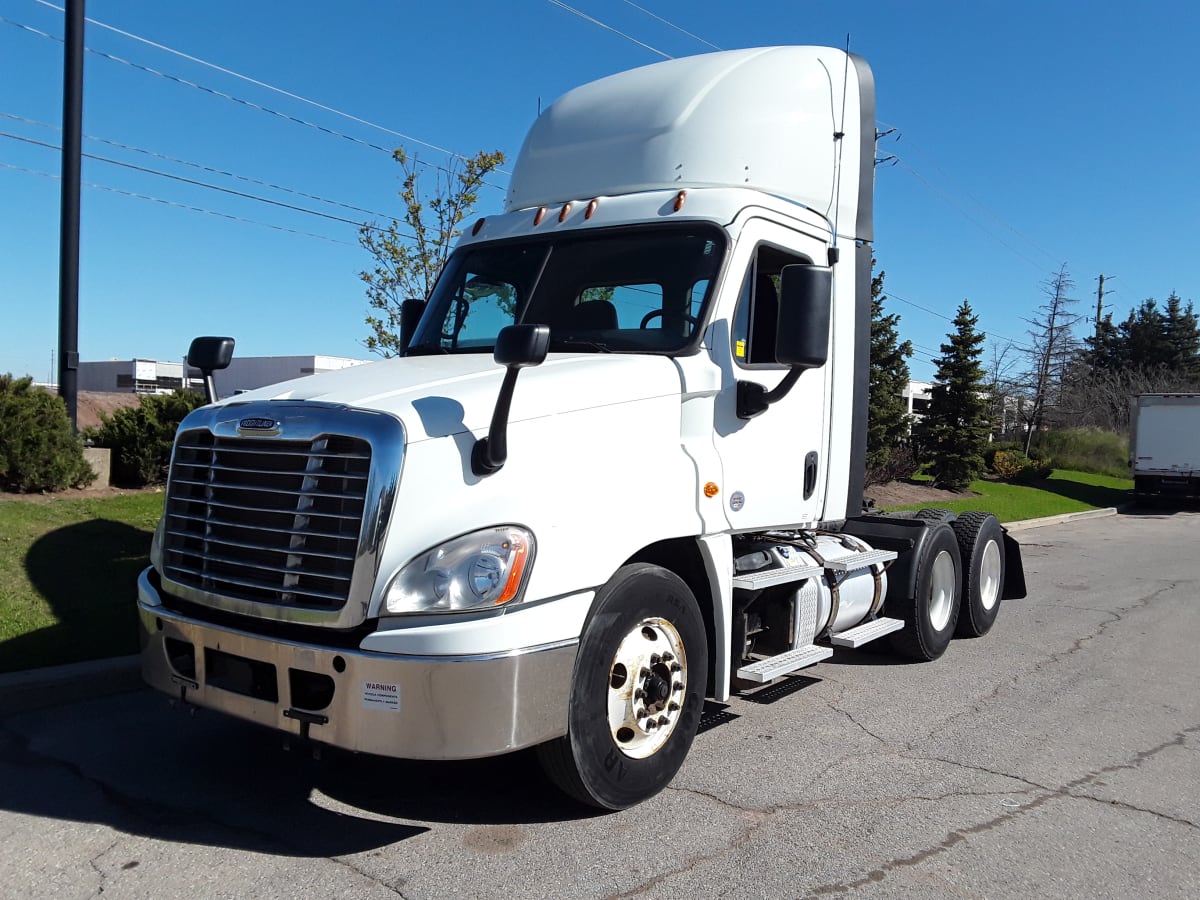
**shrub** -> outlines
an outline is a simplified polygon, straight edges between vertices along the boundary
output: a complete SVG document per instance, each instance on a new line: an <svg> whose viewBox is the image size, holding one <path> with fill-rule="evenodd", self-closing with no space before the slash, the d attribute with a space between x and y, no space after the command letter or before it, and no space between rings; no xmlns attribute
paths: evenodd
<svg viewBox="0 0 1200 900"><path fill-rule="evenodd" d="M112 467L114 479L120 483L138 485L160 483L166 479L174 437L179 424L188 413L204 404L203 398L191 392L178 390L169 395L142 395L138 406L117 410L111 417L101 414L102 426L89 432L88 436L96 445L111 448L113 456Z"/></svg>
<svg viewBox="0 0 1200 900"><path fill-rule="evenodd" d="M1009 452L1014 451L1021 452L1022 446L1020 442L1012 441L994 441L988 445L983 454L984 461L989 470L995 471L994 461L996 456L999 452Z"/></svg>
<svg viewBox="0 0 1200 900"><path fill-rule="evenodd" d="M1030 459L1019 449L1001 449L994 452L991 466L993 471L1002 479L1019 483L1027 483L1048 478L1053 470L1050 466Z"/></svg>
<svg viewBox="0 0 1200 900"><path fill-rule="evenodd" d="M899 445L891 448L886 460L881 464L873 466L868 466L866 476L866 485L876 485L909 478L912 476L917 467L916 457L912 449L907 446Z"/></svg>
<svg viewBox="0 0 1200 900"><path fill-rule="evenodd" d="M0 375L0 486L7 490L23 492L60 490L90 483L96 476L84 458L82 441L73 434L65 405L61 397L33 385L30 377L16 379L10 374Z"/></svg>

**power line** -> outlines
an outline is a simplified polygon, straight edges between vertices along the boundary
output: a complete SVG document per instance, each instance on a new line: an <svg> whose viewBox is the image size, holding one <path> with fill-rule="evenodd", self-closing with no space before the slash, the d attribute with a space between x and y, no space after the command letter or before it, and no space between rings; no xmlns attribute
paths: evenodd
<svg viewBox="0 0 1200 900"><path fill-rule="evenodd" d="M670 55L623 32L559 0L548 0L548 2L591 23L596 25L625 39L666 59L674 59Z"/></svg>
<svg viewBox="0 0 1200 900"><path fill-rule="evenodd" d="M250 200L352 226L359 229L381 232L385 230L375 226L332 214L221 186L93 154L82 153L85 158L198 187L209 189L240 198ZM12 139L48 149L62 151L59 146L22 136L0 131L0 137ZM398 232L399 236L411 240L417 239L412 235Z"/></svg>
<svg viewBox="0 0 1200 900"><path fill-rule="evenodd" d="M653 12L629 0L623 0L626 4L691 38L716 50L721 51L721 47L689 31Z"/></svg>
<svg viewBox="0 0 1200 900"><path fill-rule="evenodd" d="M193 168L213 174L219 175L339 207L371 216L394 219L394 216L364 208L242 175L119 142L92 135L84 134L86 139L110 146ZM59 126L0 111L0 117L19 122L55 131L62 131Z"/></svg>
<svg viewBox="0 0 1200 900"><path fill-rule="evenodd" d="M87 23L224 74L368 127L465 161L468 159L448 149L319 102L212 62L116 27L92 18L86 18ZM64 8L45 0L34 0L39 4L63 13Z"/></svg>
<svg viewBox="0 0 1200 900"><path fill-rule="evenodd" d="M85 47L86 52L134 69L267 114L286 121L312 129L324 134L342 139L393 156L393 150L367 140L270 108L258 103L184 78L89 47ZM0 16L0 22L53 41L61 43L63 39L47 32ZM413 157L414 164L435 169L451 175L455 174L448 168ZM487 186L500 190L506 190L501 186L484 180ZM456 153L449 155L462 159ZM497 169L504 174L510 174Z"/></svg>
<svg viewBox="0 0 1200 900"><path fill-rule="evenodd" d="M179 202L89 182L81 182L87 187L141 200L150 201L176 208L202 213L241 223L256 225L291 234L309 237L344 246L357 247L358 245L323 235L251 219ZM59 180L61 176L56 174L36 170L0 161L0 168L52 179Z"/></svg>

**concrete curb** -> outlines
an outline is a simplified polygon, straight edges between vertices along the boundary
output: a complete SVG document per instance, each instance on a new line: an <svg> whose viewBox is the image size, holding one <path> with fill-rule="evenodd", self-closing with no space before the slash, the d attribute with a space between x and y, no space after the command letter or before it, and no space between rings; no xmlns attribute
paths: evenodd
<svg viewBox="0 0 1200 900"><path fill-rule="evenodd" d="M0 675L0 717L28 711L131 691L143 687L139 655L128 656L43 668Z"/></svg>
<svg viewBox="0 0 1200 900"><path fill-rule="evenodd" d="M137 690L144 686L141 676L140 656L129 656L25 671L0 675L0 717L32 710ZM1020 531L1044 526L1115 515L1117 508L1106 508L1005 523L1004 527L1010 531Z"/></svg>
<svg viewBox="0 0 1200 900"><path fill-rule="evenodd" d="M1117 508L1105 508L1057 515L1033 519L1020 520L1003 524L1008 531L1019 531L1039 527L1095 518L1109 517L1117 514Z"/></svg>

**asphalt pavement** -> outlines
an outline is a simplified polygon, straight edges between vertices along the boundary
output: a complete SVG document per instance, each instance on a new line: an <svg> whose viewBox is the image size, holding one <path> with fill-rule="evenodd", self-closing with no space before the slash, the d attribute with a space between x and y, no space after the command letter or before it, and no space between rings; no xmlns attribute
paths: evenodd
<svg viewBox="0 0 1200 900"><path fill-rule="evenodd" d="M1030 597L1005 603L993 633L979 640L956 640L941 661L904 664L867 645L725 704L711 704L691 754L671 788L638 807L616 814L594 814L558 797L529 753L475 762L421 763L282 749L279 735L213 713L173 708L165 697L142 689L2 715L0 727L0 895L16 897L474 897L623 896L666 897L1200 897L1200 693L1196 667L1200 633L1200 513L1151 513L1093 518L1020 531Z"/></svg>

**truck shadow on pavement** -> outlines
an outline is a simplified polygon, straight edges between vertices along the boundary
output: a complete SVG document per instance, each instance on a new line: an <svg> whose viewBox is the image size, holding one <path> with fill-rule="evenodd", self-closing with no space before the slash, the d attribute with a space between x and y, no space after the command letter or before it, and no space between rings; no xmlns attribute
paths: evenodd
<svg viewBox="0 0 1200 900"><path fill-rule="evenodd" d="M50 604L58 623L0 642L0 671L19 670L96 658L131 654L138 651L134 597L137 575L147 564L152 533L117 521L97 519L56 529L37 539L26 553L23 565L32 587Z"/></svg>
<svg viewBox="0 0 1200 900"><path fill-rule="evenodd" d="M314 758L311 745L295 744L289 753L275 732L202 710L171 709L168 699L148 690L12 716L0 722L0 809L34 817L94 823L159 840L224 847L300 857L332 857L375 850L430 831L429 823L488 825L536 823L585 818L594 813L564 798L547 783L530 751L493 759L457 762L426 762L393 760L324 748L320 759Z"/></svg>

